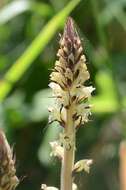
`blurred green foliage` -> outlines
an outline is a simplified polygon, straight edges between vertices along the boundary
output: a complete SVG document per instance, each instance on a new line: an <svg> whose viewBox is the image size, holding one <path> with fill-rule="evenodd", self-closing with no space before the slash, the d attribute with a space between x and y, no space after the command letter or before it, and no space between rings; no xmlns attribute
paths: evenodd
<svg viewBox="0 0 126 190"><path fill-rule="evenodd" d="M60 174L60 163L55 159L49 157L50 151L49 142L57 138L60 128L57 123L48 126L48 108L53 102L50 90L48 87L50 70L53 68L58 47L58 33L62 31L65 20L69 14L74 18L81 36L84 49L88 61L87 65L91 75L90 83L97 88L91 101L93 116L91 117L90 122L80 129L77 134L77 159L90 158L94 159L94 164L90 174L80 174L76 176L76 180L79 185L79 189L96 190L119 190L119 181L118 172L119 170L118 147L121 140L126 137L126 130L125 126L126 120L126 66L125 62L126 58L126 0L71 0L73 1L63 0L59 1L55 0L1 0L0 3L0 127L4 128L7 134L9 140L14 147L17 159L17 172L21 182L17 189L30 189L32 190L39 189L41 183L46 183L50 185L59 186Z"/></svg>

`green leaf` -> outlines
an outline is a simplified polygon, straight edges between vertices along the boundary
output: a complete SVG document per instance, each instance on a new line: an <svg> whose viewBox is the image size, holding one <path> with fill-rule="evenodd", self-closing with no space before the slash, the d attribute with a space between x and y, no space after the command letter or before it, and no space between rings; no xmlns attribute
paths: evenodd
<svg viewBox="0 0 126 190"><path fill-rule="evenodd" d="M51 6L50 6L47 4L40 2L42 3L37 2L33 2L28 0L19 0L17 1L18 0L14 1L8 4L3 8L0 11L0 25L4 24L12 19L17 16L27 11L33 11L42 16L46 16L51 15L53 11L52 10Z"/></svg>
<svg viewBox="0 0 126 190"><path fill-rule="evenodd" d="M69 3L65 8L52 18L33 41L26 50L13 65L7 72L4 77L2 82L0 84L0 101L2 101L7 95L13 86L23 75L28 69L36 58L42 51L52 38L56 32L62 25L66 18L70 13L77 5L80 1L81 0L73 0L69 2Z"/></svg>
<svg viewBox="0 0 126 190"><path fill-rule="evenodd" d="M121 0L119 1L108 1L107 5L106 6L102 12L101 12L99 16L99 20L100 24L104 26L105 25L109 24L110 23L112 19L116 18L122 27L126 30L126 16L123 10L123 7L125 7L126 2L125 0Z"/></svg>
<svg viewBox="0 0 126 190"><path fill-rule="evenodd" d="M126 110L126 97L124 97L123 102L124 107Z"/></svg>

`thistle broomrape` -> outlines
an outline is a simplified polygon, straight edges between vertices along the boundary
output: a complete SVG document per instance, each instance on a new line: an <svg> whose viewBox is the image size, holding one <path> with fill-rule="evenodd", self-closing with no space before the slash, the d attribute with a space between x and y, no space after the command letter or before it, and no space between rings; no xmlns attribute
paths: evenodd
<svg viewBox="0 0 126 190"><path fill-rule="evenodd" d="M4 132L0 129L0 190L14 190L18 184L19 182L18 177L17 179L15 172L16 174L15 163L15 159L13 159L13 154L11 149L6 139Z"/></svg>
<svg viewBox="0 0 126 190"><path fill-rule="evenodd" d="M53 92L53 96L55 100L55 104L53 107L49 108L50 114L49 118L49 122L58 121L61 126L63 127L63 131L60 135L59 141L51 142L52 154L50 154L60 158L62 163L61 174L61 185L60 190L73 190L73 176L75 172L79 172L85 170L83 171L89 172L90 166L92 164L92 160L83 160L83 159L79 161L75 164L76 137L76 132L79 127L89 121L89 115L91 114L90 109L91 106L89 105L88 100L91 96L91 94L94 89L92 86L86 86L85 83L90 77L88 70L87 71L86 58L84 54L83 55L83 50L80 39L76 30L72 19L68 18L65 26L64 31L59 43L60 47L57 54L58 58L55 64L55 67L50 76L50 82L49 86Z"/></svg>

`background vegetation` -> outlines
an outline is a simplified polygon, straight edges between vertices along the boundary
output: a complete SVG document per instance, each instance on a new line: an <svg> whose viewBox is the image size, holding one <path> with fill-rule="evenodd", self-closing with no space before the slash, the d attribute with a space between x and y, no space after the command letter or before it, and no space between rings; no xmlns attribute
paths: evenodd
<svg viewBox="0 0 126 190"><path fill-rule="evenodd" d="M40 184L45 183L55 186L59 186L60 174L60 163L55 159L50 159L49 154L50 153L49 142L57 138L57 135L60 129L57 123L48 126L48 105L53 104L48 86L50 70L53 68L58 47L58 42L59 38L58 33L62 31L65 19L69 14L73 17L76 23L81 36L85 54L87 55L87 63L91 76L89 83L96 87L96 91L92 100L93 107L92 110L93 114L88 123L78 131L77 138L77 159L88 158L95 160L89 175L83 173L75 176L81 190L85 189L90 190L119 190L119 158L118 153L120 141L126 138L126 48L126 0L73 0L71 1L65 0L2 0L0 2L0 127L5 129L7 135L10 143L14 146L14 152L16 152L17 164L17 172L21 182L17 189L22 190L28 189L33 190L40 189Z"/></svg>

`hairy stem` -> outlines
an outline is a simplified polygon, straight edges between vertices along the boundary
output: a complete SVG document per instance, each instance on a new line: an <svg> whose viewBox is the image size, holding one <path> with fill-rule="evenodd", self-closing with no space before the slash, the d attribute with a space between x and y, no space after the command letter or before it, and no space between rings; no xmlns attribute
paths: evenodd
<svg viewBox="0 0 126 190"><path fill-rule="evenodd" d="M61 190L72 190L72 171L74 164L75 147L75 130L72 116L73 110L73 106L71 106L67 111L67 121L65 130L64 130L66 138L68 138L69 139L71 143L69 145L70 147L68 149L64 147L64 157L62 161L61 178Z"/></svg>

